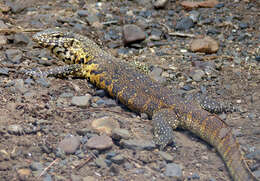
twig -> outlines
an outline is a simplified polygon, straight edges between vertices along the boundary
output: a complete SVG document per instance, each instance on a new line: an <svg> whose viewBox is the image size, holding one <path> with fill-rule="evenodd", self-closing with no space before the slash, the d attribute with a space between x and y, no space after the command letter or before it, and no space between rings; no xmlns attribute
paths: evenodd
<svg viewBox="0 0 260 181"><path fill-rule="evenodd" d="M50 165L45 168L37 178L38 179L52 166L57 160L58 162L58 158L56 159L52 162L51 161Z"/></svg>
<svg viewBox="0 0 260 181"><path fill-rule="evenodd" d="M110 20L112 21L103 22L100 24L106 25L113 24L117 24L119 22L116 20Z"/></svg>
<svg viewBox="0 0 260 181"><path fill-rule="evenodd" d="M176 32L169 32L168 34L171 36L176 36L185 37L189 37L193 38L196 36L193 34L184 33Z"/></svg>

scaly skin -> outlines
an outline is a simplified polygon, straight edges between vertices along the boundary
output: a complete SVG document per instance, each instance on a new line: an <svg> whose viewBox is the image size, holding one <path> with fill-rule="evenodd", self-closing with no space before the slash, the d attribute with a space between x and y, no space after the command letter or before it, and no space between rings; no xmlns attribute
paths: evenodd
<svg viewBox="0 0 260 181"><path fill-rule="evenodd" d="M154 127L154 134L156 143L163 149L173 138L173 129L179 127L190 131L197 135L202 139L214 146L222 157L228 169L230 174L234 181L257 181L248 167L240 150L239 145L232 133L231 128L217 116L208 112L200 107L195 101L186 102L180 97L173 95L171 90L166 88L154 81L146 75L138 71L132 66L123 61L117 59L110 54L101 49L98 45L86 37L76 34L59 30L48 30L38 33L33 36L33 40L38 43L43 47L49 48L58 58L69 65L64 68L60 68L48 71L45 75L71 74L89 79L91 83L102 89L106 90L112 97L118 100L132 110L138 113L147 113L152 120ZM31 71L29 74L33 74Z"/></svg>

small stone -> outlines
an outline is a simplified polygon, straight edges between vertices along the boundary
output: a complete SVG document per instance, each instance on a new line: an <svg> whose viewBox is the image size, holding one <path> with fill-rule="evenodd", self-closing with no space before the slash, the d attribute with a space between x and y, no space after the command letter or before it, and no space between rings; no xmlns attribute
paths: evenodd
<svg viewBox="0 0 260 181"><path fill-rule="evenodd" d="M124 157L120 154L119 154L115 156L110 159L113 163L120 164L122 164L124 161Z"/></svg>
<svg viewBox="0 0 260 181"><path fill-rule="evenodd" d="M81 10L77 11L78 16L81 17L87 17L88 15L88 11L86 10Z"/></svg>
<svg viewBox="0 0 260 181"><path fill-rule="evenodd" d="M43 181L52 181L52 178L50 174L45 174L43 178Z"/></svg>
<svg viewBox="0 0 260 181"><path fill-rule="evenodd" d="M22 168L24 169L20 169L17 171L19 179L23 181L29 180L28 179L28 178L31 174L31 170L26 168Z"/></svg>
<svg viewBox="0 0 260 181"><path fill-rule="evenodd" d="M30 40L29 39L25 34L21 33L18 33L14 35L14 43L17 44L28 44Z"/></svg>
<svg viewBox="0 0 260 181"><path fill-rule="evenodd" d="M23 134L24 130L22 126L20 125L15 124L13 125L9 125L7 129L8 133L10 134L19 135Z"/></svg>
<svg viewBox="0 0 260 181"><path fill-rule="evenodd" d="M0 12L7 13L9 10L10 12L10 7L4 4L0 4Z"/></svg>
<svg viewBox="0 0 260 181"><path fill-rule="evenodd" d="M181 20L177 22L175 29L178 30L187 30L195 26L194 25L194 24L192 19L188 17L184 18L181 19Z"/></svg>
<svg viewBox="0 0 260 181"><path fill-rule="evenodd" d="M120 126L117 120L114 119L110 117L101 117L103 118L99 118L92 121L91 125L93 128L94 129L100 132L101 133L105 133L109 135L111 135L112 131L115 129L121 128L120 127Z"/></svg>
<svg viewBox="0 0 260 181"><path fill-rule="evenodd" d="M18 64L21 62L22 54L22 52L20 50L16 49L7 49L5 52L7 58L11 63Z"/></svg>
<svg viewBox="0 0 260 181"><path fill-rule="evenodd" d="M153 69L149 74L149 75L152 79L161 83L165 82L167 80L165 78L161 76L161 75L163 71L161 68L157 67L153 68Z"/></svg>
<svg viewBox="0 0 260 181"><path fill-rule="evenodd" d="M71 104L76 106L83 107L88 107L90 103L90 100L92 96L89 94L84 95L86 96L76 96L72 97Z"/></svg>
<svg viewBox="0 0 260 181"><path fill-rule="evenodd" d="M130 134L128 130L124 129L120 129L118 128L113 130L112 131L112 138L117 140L124 139L129 139L130 138Z"/></svg>
<svg viewBox="0 0 260 181"><path fill-rule="evenodd" d="M126 148L136 150L151 150L156 148L156 146L153 141L149 140L137 139L133 139L129 140L122 140L121 139L120 144Z"/></svg>
<svg viewBox="0 0 260 181"><path fill-rule="evenodd" d="M9 69L7 68L3 68L5 67L1 68L0 66L0 75L3 75L8 76L9 74Z"/></svg>
<svg viewBox="0 0 260 181"><path fill-rule="evenodd" d="M191 51L196 52L210 53L214 53L218 51L219 47L218 42L211 38L212 37L207 36L201 39L197 39L193 40L190 44L190 47Z"/></svg>
<svg viewBox="0 0 260 181"><path fill-rule="evenodd" d="M94 136L89 139L86 144L87 147L91 149L103 150L111 148L113 146L113 142L111 138L105 135L100 135L102 136Z"/></svg>
<svg viewBox="0 0 260 181"><path fill-rule="evenodd" d="M68 154L72 154L75 153L78 148L80 144L80 137L78 136L70 136L65 138L58 144L58 148L59 148L63 151Z"/></svg>
<svg viewBox="0 0 260 181"><path fill-rule="evenodd" d="M158 154L165 160L169 162L173 160L173 156L172 156L169 154L163 151L159 151Z"/></svg>
<svg viewBox="0 0 260 181"><path fill-rule="evenodd" d="M165 7L168 1L169 0L156 0L155 2L154 0L154 4L153 2L154 7L158 9L163 8Z"/></svg>
<svg viewBox="0 0 260 181"><path fill-rule="evenodd" d="M131 24L127 24L129 25L124 25L123 28L123 33L122 31L124 43L126 45L133 43L139 42L145 40L146 36L144 31L139 27L137 25Z"/></svg>
<svg viewBox="0 0 260 181"><path fill-rule="evenodd" d="M107 166L107 165L104 158L98 157L100 158L95 159L95 162L98 167L102 168L106 168Z"/></svg>
<svg viewBox="0 0 260 181"><path fill-rule="evenodd" d="M249 27L248 23L244 22L240 22L239 25L239 26L241 29L245 29Z"/></svg>
<svg viewBox="0 0 260 181"><path fill-rule="evenodd" d="M170 163L166 165L166 168L164 174L169 177L173 177L177 179L180 179L181 180L183 176L181 167L180 166L180 165L174 163Z"/></svg>
<svg viewBox="0 0 260 181"><path fill-rule="evenodd" d="M203 70L197 69L199 70L195 70L195 71L191 73L191 77L193 80L198 82L202 80L202 79L205 75L205 72Z"/></svg>

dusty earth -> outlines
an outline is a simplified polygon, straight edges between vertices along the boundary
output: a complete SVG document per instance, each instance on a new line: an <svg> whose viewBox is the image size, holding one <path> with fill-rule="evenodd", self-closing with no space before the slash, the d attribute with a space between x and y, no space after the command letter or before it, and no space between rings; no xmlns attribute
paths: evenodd
<svg viewBox="0 0 260 181"><path fill-rule="evenodd" d="M202 90L221 102L229 102L240 109L235 112L218 115L232 127L252 172L260 178L260 54L259 49L260 31L260 6L259 1L243 0L229 1L221 0L214 8L197 8L192 11L184 9L180 4L181 1L170 1L160 9L156 9L150 0L132 1L107 1L59 0L55 1L41 0L10 1L4 0L0 2L0 144L0 180L70 180L74 181L83 180L193 180L222 181L231 180L224 164L215 149L197 137L184 130L177 130L175 143L167 146L161 153L152 143L152 125L145 115L138 115L130 111L90 84L87 80L74 78L53 78L33 79L19 72L36 68L45 70L62 64L46 50L38 47L30 38L34 33L47 28L60 27L88 36L113 55L129 62L139 62L148 67L148 73L155 79L175 91L187 93ZM219 42L218 52L209 54L191 52L189 46L193 36L197 37L207 35ZM146 40L126 47L123 43L122 27L127 24L136 24L146 33ZM111 120L115 125L114 130L105 137L98 137L102 148L87 146L90 139L102 134L103 130L92 129L93 122L104 117L108 124L103 128L107 131ZM194 17L192 27L176 28L177 24L187 17ZM178 29L184 36L175 36ZM77 96L84 96L83 102ZM72 153L66 149L68 146Z"/></svg>

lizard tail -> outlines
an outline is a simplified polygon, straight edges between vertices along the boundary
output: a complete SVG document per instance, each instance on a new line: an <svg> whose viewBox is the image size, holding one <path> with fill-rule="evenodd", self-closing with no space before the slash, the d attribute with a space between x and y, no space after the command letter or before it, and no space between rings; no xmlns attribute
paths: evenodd
<svg viewBox="0 0 260 181"><path fill-rule="evenodd" d="M259 181L253 174L246 163L242 153L239 145L232 133L232 129L222 120L219 117L204 110L196 110L186 114L182 123L182 127L189 130L216 148L219 153L223 159L228 169L230 174L234 181Z"/></svg>

